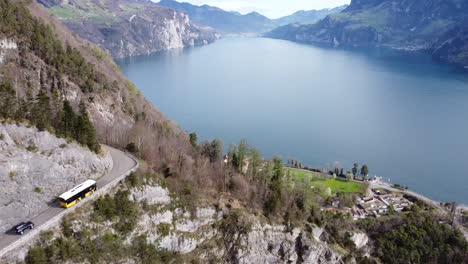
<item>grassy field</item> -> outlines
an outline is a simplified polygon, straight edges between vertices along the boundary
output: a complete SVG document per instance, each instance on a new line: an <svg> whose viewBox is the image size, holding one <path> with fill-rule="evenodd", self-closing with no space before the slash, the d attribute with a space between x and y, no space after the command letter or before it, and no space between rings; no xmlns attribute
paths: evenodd
<svg viewBox="0 0 468 264"><path fill-rule="evenodd" d="M286 174L292 179L300 180L301 181L305 181L306 179L313 180L324 180L325 178L323 176L313 172L304 171L300 170L286 168Z"/></svg>
<svg viewBox="0 0 468 264"><path fill-rule="evenodd" d="M49 12L50 12L61 19L66 20L72 20L77 19L87 14L84 14L76 9L72 7L67 6L63 7L59 6L55 6L51 8L50 7Z"/></svg>
<svg viewBox="0 0 468 264"><path fill-rule="evenodd" d="M295 182L301 182L305 184L309 184L315 187L319 187L325 190L328 188L330 188L332 194L341 193L363 193L365 189L364 185L360 183L338 179L328 178L325 177L316 173L293 169L286 169L286 174L289 179Z"/></svg>
<svg viewBox="0 0 468 264"><path fill-rule="evenodd" d="M49 12L53 14L62 20L69 21L79 21L85 19L92 21L96 23L107 24L112 24L121 21L121 18L114 13L100 7L91 2L83 1L78 1L79 6L77 7L66 4L55 6L49 9Z"/></svg>
<svg viewBox="0 0 468 264"><path fill-rule="evenodd" d="M354 182L347 181L345 180L332 179L328 179L326 180L312 181L311 184L313 186L326 188L330 188L332 194L341 193L361 193L363 189L362 184Z"/></svg>

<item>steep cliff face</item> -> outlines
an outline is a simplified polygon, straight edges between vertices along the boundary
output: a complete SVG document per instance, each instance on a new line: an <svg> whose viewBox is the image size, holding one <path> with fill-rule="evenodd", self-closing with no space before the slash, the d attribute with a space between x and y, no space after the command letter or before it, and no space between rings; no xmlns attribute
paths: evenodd
<svg viewBox="0 0 468 264"><path fill-rule="evenodd" d="M423 50L433 54L436 59L461 65L468 65L467 55L466 28L468 1L464 0L453 0L445 1L435 0L427 1L419 0L415 1L363 0L354 0L343 12L329 16L313 25L290 25L276 29L265 36L309 43L317 43L334 46L347 46L376 47L380 46L411 50Z"/></svg>
<svg viewBox="0 0 468 264"><path fill-rule="evenodd" d="M254 12L248 14L242 15L238 13L230 12L223 10L219 8L207 5L199 6L188 3L171 0L163 0L158 2L158 5L170 8L188 14L192 20L199 24L210 26L220 32L225 33L260 33L265 32L274 28L276 24L275 21L269 19L261 14Z"/></svg>
<svg viewBox="0 0 468 264"><path fill-rule="evenodd" d="M0 124L0 181L1 185L0 202L0 232L4 232L16 224L38 214L48 207L48 203L62 193L87 179L95 179L104 175L112 166L112 158L107 154L98 155L74 143L67 143L65 139L61 139L47 132L40 132L33 128L29 128L24 125L8 124Z"/></svg>
<svg viewBox="0 0 468 264"><path fill-rule="evenodd" d="M129 199L139 204L138 217L135 230L125 235L125 240L114 240L114 247L125 251L126 247L138 247L139 242L158 249L160 254L167 255L166 259L158 260L159 255L143 252L148 256L142 256L138 254L128 254L118 257L108 256L104 262L111 263L167 263L170 255L176 263L190 263L194 261L202 263L237 263L241 264L258 263L304 263L345 264L343 257L317 236L312 233L296 228L289 230L285 225L266 224L258 218L240 209L218 208L209 205L193 208L189 210L182 205L178 197L171 195L167 189L157 185L148 184L143 186L128 189ZM71 227L72 237L83 237L89 230L93 230L92 237L95 241L103 241L109 238L109 234L117 234L116 225L118 221L99 221L93 216L91 206L85 208L68 219ZM4 260L14 262L22 261L27 254L28 248L24 247L7 255ZM61 228L55 228L54 233L55 238L66 239ZM45 247L53 241L44 242L39 239L36 244L41 244ZM148 262L141 261L146 257L154 257ZM108 254L109 248L103 247L104 255ZM121 190L127 188L121 186Z"/></svg>
<svg viewBox="0 0 468 264"><path fill-rule="evenodd" d="M49 12L55 15L75 33L109 51L113 57L118 58L147 54L158 51L171 49L204 45L214 42L217 38L217 34L211 29L198 26L192 23L187 15L170 9L158 6L150 1L127 0L111 1L86 1L82 0L70 1L48 1L44 0L39 2L46 6Z"/></svg>
<svg viewBox="0 0 468 264"><path fill-rule="evenodd" d="M192 255L204 262L209 262L216 259L218 263L230 262L235 263L322 263L326 264L343 263L342 257L327 244L311 233L307 233L297 227L290 231L286 226L263 223L260 219L249 214L242 213L242 209L203 207L196 208L190 212L181 207L174 208L174 204L178 204L178 198L170 198L167 190L158 186L147 186L142 189L132 189L132 198L137 201L146 203L150 206L158 205L158 212L147 211L143 213L136 230L131 236L137 237L146 234L148 242L160 248L176 253ZM153 228L152 225L160 226L165 225L169 228L162 233L161 228Z"/></svg>

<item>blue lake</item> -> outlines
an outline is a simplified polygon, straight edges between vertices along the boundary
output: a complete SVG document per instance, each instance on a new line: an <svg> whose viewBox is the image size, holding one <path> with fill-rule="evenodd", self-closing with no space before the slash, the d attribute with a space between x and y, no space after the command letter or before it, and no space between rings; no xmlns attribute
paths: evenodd
<svg viewBox="0 0 468 264"><path fill-rule="evenodd" d="M279 155L285 160L292 158L314 167L329 168L338 163L345 168L351 168L353 162L369 164L371 175L383 176L437 200L468 203L468 75L459 73L450 67L433 63L430 57L378 50L342 50L328 49L278 40L258 38L225 38L211 45L192 49L176 50L117 61L126 76L135 83L145 96L167 116L189 132L195 131L201 139L221 138L227 147L245 138L266 156Z"/></svg>

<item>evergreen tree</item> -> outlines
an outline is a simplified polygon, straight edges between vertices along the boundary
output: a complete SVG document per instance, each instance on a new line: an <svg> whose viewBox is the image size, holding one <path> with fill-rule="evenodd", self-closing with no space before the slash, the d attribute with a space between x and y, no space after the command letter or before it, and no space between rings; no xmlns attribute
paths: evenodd
<svg viewBox="0 0 468 264"><path fill-rule="evenodd" d="M190 142L192 146L192 147L196 148L197 146L197 142L198 138L196 133L194 132L193 132L189 134Z"/></svg>
<svg viewBox="0 0 468 264"><path fill-rule="evenodd" d="M358 165L359 167L358 163L354 163L352 170L353 176L356 176L358 172Z"/></svg>
<svg viewBox="0 0 468 264"><path fill-rule="evenodd" d="M242 170L244 166L244 162L246 157L248 145L246 140L244 139L242 140L241 140L237 149L237 155L239 163L238 164L238 171L242 173Z"/></svg>
<svg viewBox="0 0 468 264"><path fill-rule="evenodd" d="M3 81L0 85L0 116L6 118L13 118L16 113L16 102L15 91L10 81Z"/></svg>
<svg viewBox="0 0 468 264"><path fill-rule="evenodd" d="M51 118L50 99L46 93L42 90L41 90L36 97L35 100L33 108L32 116L32 120L33 122L39 130L39 131L43 131L51 128Z"/></svg>
<svg viewBox="0 0 468 264"><path fill-rule="evenodd" d="M215 139L211 142L207 142L202 145L202 151L201 149L202 154L209 158L211 163L213 163L220 160L222 155L223 149L223 145L222 141L218 139Z"/></svg>
<svg viewBox="0 0 468 264"><path fill-rule="evenodd" d="M259 151L254 148L251 148L249 152L251 159L250 165L249 166L250 172L252 179L256 178L257 175L261 165L261 155Z"/></svg>
<svg viewBox="0 0 468 264"><path fill-rule="evenodd" d="M97 142L96 137L96 131L89 118L86 108L86 106L82 100L79 106L79 115L76 122L75 127L75 139L81 144L86 145L92 150L99 153L100 147Z"/></svg>
<svg viewBox="0 0 468 264"><path fill-rule="evenodd" d="M274 214L277 210L282 198L282 179L284 171L283 168L283 164L281 159L275 157L273 160L273 174L271 180L270 187L269 185L270 190L270 194L265 204L265 210L267 214Z"/></svg>
<svg viewBox="0 0 468 264"><path fill-rule="evenodd" d="M364 164L361 169L361 175L365 177L369 174L369 170L367 165L365 164Z"/></svg>
<svg viewBox="0 0 468 264"><path fill-rule="evenodd" d="M21 120L27 118L28 116L29 111L27 102L23 99L18 99L18 104L16 108L15 119L17 120Z"/></svg>
<svg viewBox="0 0 468 264"><path fill-rule="evenodd" d="M61 115L61 119L60 128L59 130L62 136L70 138L73 138L77 120L77 117L67 99L63 102L63 106Z"/></svg>

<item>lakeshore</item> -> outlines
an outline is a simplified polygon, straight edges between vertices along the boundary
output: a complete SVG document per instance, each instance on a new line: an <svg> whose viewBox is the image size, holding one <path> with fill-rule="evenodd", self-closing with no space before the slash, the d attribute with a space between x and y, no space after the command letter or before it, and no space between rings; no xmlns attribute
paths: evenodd
<svg viewBox="0 0 468 264"><path fill-rule="evenodd" d="M468 156L468 125L462 121L468 112L468 77L453 68L431 62L433 58L414 54L408 56L395 51L377 50L334 50L271 39L230 37L222 39L211 45L200 48L170 51L117 61L123 72L153 104L187 131L197 133L200 140L222 139L227 147L245 139L260 150L264 156L279 155L285 159L297 159L309 164L322 167L337 161L343 166L349 167L355 162L372 164L372 174L383 175L438 201L458 201L467 205L467 179L462 165Z"/></svg>
<svg viewBox="0 0 468 264"><path fill-rule="evenodd" d="M330 196L335 197L339 192L359 195L353 206L342 206L339 199L332 199L332 203L330 207L322 208L324 210L339 212L350 215L355 220L361 220L370 217L374 217L378 218L393 212L400 213L406 211L412 210L412 206L420 201L430 207L424 209L432 208L446 215L453 214L453 223L463 234L468 242L468 206L461 204L459 205L455 203L455 208L451 208L449 203L440 202L406 188L396 188L397 184L391 184L382 180L384 178L375 176L370 179L357 180L353 177L340 177L330 172L326 173L316 169L308 169L285 166L287 177L296 177L297 180L309 183L312 189L318 186L331 189L325 192ZM326 181L341 182L340 186L336 188L336 184L326 184ZM360 188L352 187L355 183L366 187L364 191Z"/></svg>

